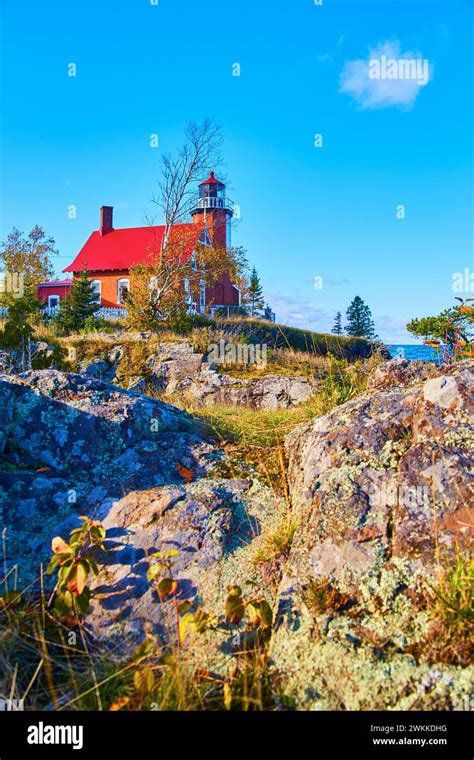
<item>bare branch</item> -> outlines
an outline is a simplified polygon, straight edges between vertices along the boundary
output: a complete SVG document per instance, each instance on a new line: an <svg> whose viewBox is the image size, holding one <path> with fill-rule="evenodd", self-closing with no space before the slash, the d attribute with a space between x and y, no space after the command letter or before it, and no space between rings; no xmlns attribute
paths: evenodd
<svg viewBox="0 0 474 760"><path fill-rule="evenodd" d="M185 128L185 142L175 157L168 154L164 155L162 161L162 174L160 182L158 195L151 200L163 210L165 224L165 231L162 241L161 247L164 251L168 245L173 226L183 221L189 214L195 202L195 188L197 183L202 180L211 168L219 167L222 162L221 152L222 138L220 127L210 119L206 119L200 124L190 121Z"/></svg>

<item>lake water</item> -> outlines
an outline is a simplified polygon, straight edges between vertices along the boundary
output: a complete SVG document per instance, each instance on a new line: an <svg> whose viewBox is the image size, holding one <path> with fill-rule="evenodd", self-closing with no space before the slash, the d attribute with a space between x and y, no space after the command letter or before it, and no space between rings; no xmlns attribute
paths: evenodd
<svg viewBox="0 0 474 760"><path fill-rule="evenodd" d="M437 362L438 358L435 351L432 347L425 345L415 345L388 345L388 348L392 357L395 358L401 356L410 360L434 361Z"/></svg>

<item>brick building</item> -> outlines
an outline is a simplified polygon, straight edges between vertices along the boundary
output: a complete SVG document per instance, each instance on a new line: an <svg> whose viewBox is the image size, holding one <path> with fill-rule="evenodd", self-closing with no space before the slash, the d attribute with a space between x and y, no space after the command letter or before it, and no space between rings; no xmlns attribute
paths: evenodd
<svg viewBox="0 0 474 760"><path fill-rule="evenodd" d="M102 306L114 308L123 304L124 291L130 289L130 268L137 264L149 262L153 254L159 251L165 230L165 226L153 226L119 229L114 229L113 207L103 206L100 210L100 228L93 232L72 263L62 271L78 276L85 268ZM193 248L198 242L219 247L230 247L232 208L225 195L225 185L216 179L212 170L209 177L200 184L195 206L191 211L192 221L186 224L177 225L172 229L178 233L181 229L190 241L190 247L188 255L192 255ZM207 306L240 306L240 291L231 281L228 275L224 275L215 283L209 286L203 283L198 303L193 304L193 309L199 313L203 312ZM65 281L57 281L42 284L38 289L38 296L49 304L61 300L69 289L65 287Z"/></svg>

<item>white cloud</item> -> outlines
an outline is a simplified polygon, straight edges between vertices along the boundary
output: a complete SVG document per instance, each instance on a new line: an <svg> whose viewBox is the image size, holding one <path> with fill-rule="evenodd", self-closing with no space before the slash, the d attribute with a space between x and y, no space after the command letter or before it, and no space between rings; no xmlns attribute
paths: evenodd
<svg viewBox="0 0 474 760"><path fill-rule="evenodd" d="M285 296L277 292L267 292L266 298L276 314L276 318L278 322L289 325L322 332L327 331L332 323L332 314L316 306L311 299L295 296Z"/></svg>
<svg viewBox="0 0 474 760"><path fill-rule="evenodd" d="M425 84L432 79L432 67L420 52L402 51L398 40L380 42L374 47L370 48L368 58L346 61L340 75L340 92L350 95L362 109L377 109L391 107L397 107L403 110L411 110L417 97Z"/></svg>

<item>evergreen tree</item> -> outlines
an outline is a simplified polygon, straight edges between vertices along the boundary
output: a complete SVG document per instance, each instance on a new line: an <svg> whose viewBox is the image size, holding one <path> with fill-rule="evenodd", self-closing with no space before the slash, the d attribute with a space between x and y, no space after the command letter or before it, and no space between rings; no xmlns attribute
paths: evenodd
<svg viewBox="0 0 474 760"><path fill-rule="evenodd" d="M251 316L254 316L256 312L264 307L263 291L257 271L255 267L253 267L250 278L248 289L248 301L250 306Z"/></svg>
<svg viewBox="0 0 474 760"><path fill-rule="evenodd" d="M347 335L351 336L364 337L368 339L373 339L377 337L375 333L374 324L370 309L359 296L356 296L351 303L346 312L346 316L348 324L345 329Z"/></svg>
<svg viewBox="0 0 474 760"><path fill-rule="evenodd" d="M87 319L94 315L100 307L100 303L97 300L97 295L93 288L92 283L88 279L86 270L82 270L79 278L74 278L69 296L60 304L60 310L54 321L59 332L64 334L78 331L84 328Z"/></svg>
<svg viewBox="0 0 474 760"><path fill-rule="evenodd" d="M332 333L338 335L342 335L343 333L342 320L342 316L340 311L339 310L336 314L332 331Z"/></svg>

